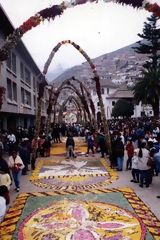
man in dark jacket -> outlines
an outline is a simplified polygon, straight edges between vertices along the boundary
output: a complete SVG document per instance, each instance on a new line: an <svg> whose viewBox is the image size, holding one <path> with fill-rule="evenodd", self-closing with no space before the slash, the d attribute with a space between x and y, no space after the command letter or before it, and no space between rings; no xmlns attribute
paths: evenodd
<svg viewBox="0 0 160 240"><path fill-rule="evenodd" d="M67 158L74 157L75 157L74 151L75 145L75 143L73 138L70 134L67 138L66 143L67 154Z"/></svg>
<svg viewBox="0 0 160 240"><path fill-rule="evenodd" d="M118 136L116 141L115 148L115 153L117 161L118 169L118 171L122 171L123 169L124 155L124 145L122 141L121 137Z"/></svg>
<svg viewBox="0 0 160 240"><path fill-rule="evenodd" d="M99 146L100 150L102 159L103 157L104 159L104 157L105 152L107 155L107 151L106 142L105 135L103 133L99 133L98 135L97 142L97 149Z"/></svg>

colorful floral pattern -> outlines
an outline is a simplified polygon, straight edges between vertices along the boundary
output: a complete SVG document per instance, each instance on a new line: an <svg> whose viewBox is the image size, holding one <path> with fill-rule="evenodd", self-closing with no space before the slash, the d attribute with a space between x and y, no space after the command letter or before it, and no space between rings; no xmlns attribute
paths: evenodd
<svg viewBox="0 0 160 240"><path fill-rule="evenodd" d="M107 163L104 159L98 160L100 159L88 159L86 160L81 160L77 161L73 160L46 160L41 160L37 165L35 170L30 178L31 182L36 185L40 187L48 188L58 190L74 190L72 189L79 190L93 189L95 188L104 186L110 183L118 178L117 172L110 168Z"/></svg>
<svg viewBox="0 0 160 240"><path fill-rule="evenodd" d="M72 239L77 240L84 237L90 239L96 239L100 236L105 236L100 240L126 240L131 239L160 240L160 222L156 217L140 198L135 193L132 189L128 188L116 189L106 189L102 188L97 195L97 189L85 191L88 194L80 194L74 190L70 191L70 195L64 195L64 191L60 193L56 191L48 192L36 192L19 194L13 206L10 207L6 215L4 220L0 225L1 240L22 239L26 233L30 234L30 230L33 233L32 238L24 238L27 239L51 239L64 239L55 237L55 234L60 234L63 238L66 233L67 238L64 240ZM51 227L56 228L56 231L52 231ZM65 227L69 225L69 232ZM65 223L62 230L62 222ZM132 238L135 234L136 238ZM35 232L32 231L35 227ZM136 228L139 231L135 232ZM66 219L69 219L67 223Z"/></svg>
<svg viewBox="0 0 160 240"><path fill-rule="evenodd" d="M26 239L35 240L35 239L42 240L56 239L67 240L98 240L102 239L107 240L125 239L132 240L144 240L146 231L144 225L138 217L134 214L115 205L97 202L91 202L73 201L65 200L60 202L54 203L46 208L37 210L30 215L21 223L19 227L18 238L20 240Z"/></svg>

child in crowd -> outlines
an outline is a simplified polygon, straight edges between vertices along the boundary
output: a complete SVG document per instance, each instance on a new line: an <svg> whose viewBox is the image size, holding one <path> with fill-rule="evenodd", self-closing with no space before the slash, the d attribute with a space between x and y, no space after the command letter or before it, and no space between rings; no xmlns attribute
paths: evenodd
<svg viewBox="0 0 160 240"><path fill-rule="evenodd" d="M131 171L133 179L132 178L131 182L138 183L139 183L139 176L138 161L138 156L135 151L133 158L132 159L132 171Z"/></svg>

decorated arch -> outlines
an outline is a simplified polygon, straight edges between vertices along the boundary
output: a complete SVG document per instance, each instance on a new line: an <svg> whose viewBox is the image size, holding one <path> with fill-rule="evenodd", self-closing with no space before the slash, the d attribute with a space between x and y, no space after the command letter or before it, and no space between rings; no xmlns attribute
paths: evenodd
<svg viewBox="0 0 160 240"><path fill-rule="evenodd" d="M65 85L69 85L71 82L79 84L81 91L81 92L83 96L89 104L90 105L90 109L92 114L92 117L95 118L95 107L89 91L85 85L84 83L83 83L78 79L74 77L67 79L64 81L63 82L55 92L54 87L54 86L51 88L49 100L49 105L47 111L47 112L49 115L52 109L52 107L57 96L57 99L59 95L61 90L62 90L61 88ZM78 92L78 89L77 90Z"/></svg>
<svg viewBox="0 0 160 240"><path fill-rule="evenodd" d="M92 70L93 74L93 81L95 81L96 86L96 90L99 102L102 118L103 129L106 137L107 147L110 154L111 154L111 145L110 134L108 125L105 113L104 105L102 97L101 92L100 78L97 72L96 67L93 63L92 61L85 51L78 45L72 41L70 40L65 40L60 42L53 48L44 66L43 73L45 76L47 72L50 65L55 54L60 48L63 44L71 44L74 48L80 52L87 61L89 64Z"/></svg>
<svg viewBox="0 0 160 240"><path fill-rule="evenodd" d="M65 1L58 5L54 5L48 8L42 10L37 13L33 16L32 16L19 27L20 28L15 29L13 33L9 35L0 50L0 62L6 60L11 49L16 46L16 45L23 35L34 27L38 26L39 24L45 20L53 20L58 16L62 15L64 11L68 8L74 7L74 6L87 3L88 2L97 2L97 0L74 0L70 1ZM53 49L57 51L62 44L69 43L73 45L76 49L80 51L82 55L86 58L90 65L93 71L94 75L94 79L96 83L96 88L100 106L101 110L103 126L106 137L107 144L109 152L110 154L111 152L111 146L109 130L107 122L105 115L104 106L101 94L100 81L95 67L93 63L87 59L88 55L84 55L85 53L79 46L69 40L67 41L63 41L57 45L57 49ZM150 12L154 13L156 16L160 17L160 6L156 3L151 3L147 0L104 0L105 3L112 2L124 5L129 5L135 8L143 8ZM43 72L45 75L45 68ZM38 115L39 113L39 108L38 110ZM38 100L41 101L41 98ZM0 66L1 68L1 63Z"/></svg>
<svg viewBox="0 0 160 240"><path fill-rule="evenodd" d="M68 8L70 8L74 7L78 5L84 4L88 2L97 2L97 0L74 0L70 1L64 1L60 4L58 5L54 5L48 8L46 8L38 12L33 16L32 16L16 29L15 29L13 33L8 36L1 49L0 50L0 61L2 61L6 60L11 49L16 46L16 45L23 35L27 32L33 28L37 26L42 22L46 20L53 20L58 16L62 15L64 11ZM105 0L103 1L107 3L112 2L119 4L132 6L134 8L142 8L148 11L153 13L157 16L160 17L160 6L156 3L150 3L149 0Z"/></svg>
<svg viewBox="0 0 160 240"><path fill-rule="evenodd" d="M92 121L92 118L89 108L87 101L84 95L73 85L65 85L61 90L61 91L66 90L70 90L74 92L72 93L75 93L80 102L83 107L83 108L87 114L87 116L86 120L91 121Z"/></svg>
<svg viewBox="0 0 160 240"><path fill-rule="evenodd" d="M64 110L65 107L68 102L72 101L77 111L77 120L78 122L82 122L82 111L84 111L84 109L81 103L77 97L76 99L76 97L72 95L70 96L64 101L63 102L61 106L60 107L58 117L58 122L62 122L63 118L63 114ZM78 114L79 112L79 116ZM81 120L80 118L81 116Z"/></svg>
<svg viewBox="0 0 160 240"><path fill-rule="evenodd" d="M55 121L55 117L56 113L55 109L59 96L64 89L69 89L73 91L76 94L80 101L83 107L83 108L87 113L89 121L91 122L94 118L91 117L91 115L87 101L86 96L85 98L84 92L80 92L76 86L72 83L71 83L70 79L66 79L52 95L52 93L51 91L52 98L50 98L51 101L49 102L48 111L47 110L48 116L46 126L46 133L47 135L50 128L50 125L52 108L53 106L54 112L54 123ZM52 90L53 92L53 89ZM86 117L85 118L86 120Z"/></svg>
<svg viewBox="0 0 160 240"><path fill-rule="evenodd" d="M85 84L81 82L81 81L74 77L72 77L72 80L75 81L80 84L80 85L84 90L86 94L90 104L90 108L94 117L95 117L96 113L95 107L90 93Z"/></svg>
<svg viewBox="0 0 160 240"><path fill-rule="evenodd" d="M62 91L65 90L67 90L68 89L73 91L76 95L81 103L81 104L83 107L83 108L87 114L87 116L86 120L92 122L92 118L91 113L89 109L89 107L86 99L84 95L72 84L71 85L67 85L63 86Z"/></svg>

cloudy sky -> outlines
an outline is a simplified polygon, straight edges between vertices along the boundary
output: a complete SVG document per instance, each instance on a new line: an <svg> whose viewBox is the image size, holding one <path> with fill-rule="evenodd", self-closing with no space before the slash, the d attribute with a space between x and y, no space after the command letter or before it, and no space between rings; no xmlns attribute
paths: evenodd
<svg viewBox="0 0 160 240"><path fill-rule="evenodd" d="M45 62L47 59L49 54L54 46L60 41L67 39L74 41L84 49L91 58L93 58L130 44L138 40L137 33L142 32L143 24L149 14L147 11L134 9L128 6L123 6L116 4L99 2L98 4L94 3L89 3L69 9L65 10L63 15L50 22L46 21L39 26L26 33L22 39L39 67L42 71ZM14 26L17 27L30 17L40 10L62 1L58 0L0 0L0 2L7 13ZM56 72L84 62L83 58L72 46L66 45L59 50L55 56L49 70L51 72ZM160 0L154 0L159 3L160 3Z"/></svg>

